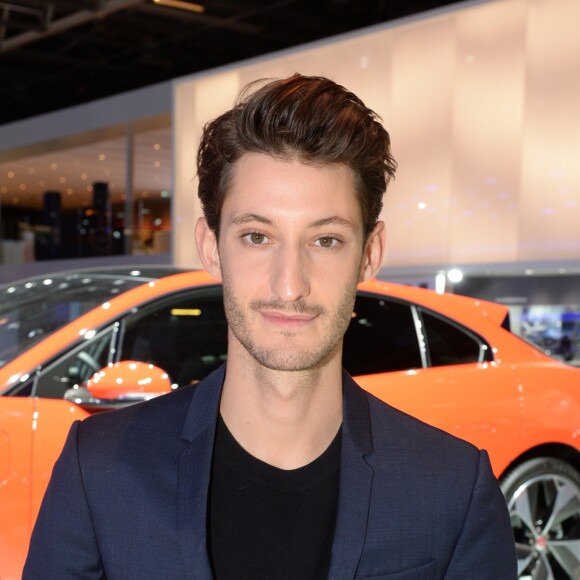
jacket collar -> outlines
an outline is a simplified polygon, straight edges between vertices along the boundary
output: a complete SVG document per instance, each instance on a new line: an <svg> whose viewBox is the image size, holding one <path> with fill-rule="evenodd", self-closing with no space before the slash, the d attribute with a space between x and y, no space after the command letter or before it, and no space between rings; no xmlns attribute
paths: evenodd
<svg viewBox="0 0 580 580"><path fill-rule="evenodd" d="M209 580L213 579L207 544L207 506L213 449L220 397L225 375L225 365L223 365L194 387L191 401L182 432L183 446L179 461L178 482L178 533L186 567L187 578L198 580Z"/></svg>
<svg viewBox="0 0 580 580"><path fill-rule="evenodd" d="M212 574L207 547L207 504L214 438L222 387L225 375L225 364L195 386L182 434L184 447L180 457L178 480L178 532L182 545L188 576L197 580L211 580ZM329 577L338 580L352 579L355 575L364 543L370 500L373 471L365 459L372 451L372 437L369 404L365 393L348 374L343 373L343 419L339 498Z"/></svg>
<svg viewBox="0 0 580 580"><path fill-rule="evenodd" d="M338 508L329 574L329 578L336 580L350 580L355 577L364 544L368 519L373 475L373 470L365 459L372 453L373 446L369 405L365 392L355 383L351 377L343 373L343 427Z"/></svg>

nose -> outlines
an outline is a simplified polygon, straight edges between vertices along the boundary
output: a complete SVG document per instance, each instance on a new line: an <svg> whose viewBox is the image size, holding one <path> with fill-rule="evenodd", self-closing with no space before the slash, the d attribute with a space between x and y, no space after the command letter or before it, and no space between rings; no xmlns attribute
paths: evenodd
<svg viewBox="0 0 580 580"><path fill-rule="evenodd" d="M272 269L271 288L274 296L279 299L285 302L293 302L305 297L309 294L310 290L308 271L308 258L304 255L304 251L299 248L281 247L274 257L274 266Z"/></svg>

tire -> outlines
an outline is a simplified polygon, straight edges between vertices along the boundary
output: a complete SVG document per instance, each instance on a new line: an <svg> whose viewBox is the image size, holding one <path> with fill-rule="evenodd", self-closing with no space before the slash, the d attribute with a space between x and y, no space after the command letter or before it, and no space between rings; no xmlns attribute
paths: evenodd
<svg viewBox="0 0 580 580"><path fill-rule="evenodd" d="M548 457L541 457L523 462L512 469L499 481L509 508L516 546L518 562L518 577L522 580L580 580L580 474L569 464L559 459Z"/></svg>

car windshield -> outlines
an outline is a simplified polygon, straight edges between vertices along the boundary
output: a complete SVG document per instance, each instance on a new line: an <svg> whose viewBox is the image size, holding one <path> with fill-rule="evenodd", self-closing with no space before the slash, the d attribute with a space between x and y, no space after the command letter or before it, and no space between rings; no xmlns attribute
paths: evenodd
<svg viewBox="0 0 580 580"><path fill-rule="evenodd" d="M85 313L121 293L153 279L136 272L121 275L84 272L79 272L37 277L0 287L0 368L24 351Z"/></svg>

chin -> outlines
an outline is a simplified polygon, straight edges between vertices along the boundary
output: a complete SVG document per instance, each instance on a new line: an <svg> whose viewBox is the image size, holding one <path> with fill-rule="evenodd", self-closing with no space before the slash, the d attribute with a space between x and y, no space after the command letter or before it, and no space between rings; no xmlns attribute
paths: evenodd
<svg viewBox="0 0 580 580"><path fill-rule="evenodd" d="M321 351L281 349L279 350L249 348L248 351L254 359L264 367L274 371L291 372L307 371L319 369L329 363L334 357L336 350L336 345L332 348Z"/></svg>

